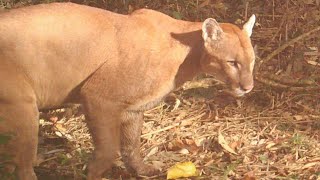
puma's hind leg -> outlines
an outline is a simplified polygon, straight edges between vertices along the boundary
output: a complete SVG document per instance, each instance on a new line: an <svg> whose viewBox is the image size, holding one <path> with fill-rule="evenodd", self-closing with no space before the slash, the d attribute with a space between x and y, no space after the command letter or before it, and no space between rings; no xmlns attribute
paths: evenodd
<svg viewBox="0 0 320 180"><path fill-rule="evenodd" d="M38 138L38 112L36 106L33 104L28 103L10 104L0 103L0 115L1 119L0 126L0 134L4 134L9 135L10 139L9 138L8 144L4 145L5 153L11 156L13 162L16 167L16 172L19 180L35 180L37 179L33 169L33 167L36 161Z"/></svg>
<svg viewBox="0 0 320 180"><path fill-rule="evenodd" d="M38 138L38 122L39 114L36 102L36 96L32 88L25 79L25 77L18 72L16 68L3 64L0 68L0 80L1 84L0 93L0 134L9 136L10 138L7 143L0 145L0 153L4 153L9 156L9 160L16 166L15 171L19 180L36 180L37 178L34 172L33 167L36 161Z"/></svg>

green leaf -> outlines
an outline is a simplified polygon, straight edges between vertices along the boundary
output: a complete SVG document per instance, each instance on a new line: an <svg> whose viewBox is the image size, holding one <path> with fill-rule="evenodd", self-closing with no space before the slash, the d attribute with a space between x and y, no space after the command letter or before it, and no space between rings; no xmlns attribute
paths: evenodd
<svg viewBox="0 0 320 180"><path fill-rule="evenodd" d="M172 14L175 19L177 19L181 20L182 19L182 15L178 12L177 11L173 11Z"/></svg>
<svg viewBox="0 0 320 180"><path fill-rule="evenodd" d="M264 155L260 155L259 158L262 163L266 164L268 161L268 156Z"/></svg>

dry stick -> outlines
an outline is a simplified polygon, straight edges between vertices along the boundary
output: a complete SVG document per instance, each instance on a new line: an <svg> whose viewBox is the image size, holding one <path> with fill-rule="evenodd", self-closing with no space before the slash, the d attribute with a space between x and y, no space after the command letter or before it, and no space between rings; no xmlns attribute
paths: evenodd
<svg viewBox="0 0 320 180"><path fill-rule="evenodd" d="M249 2L246 2L245 7L245 19L247 22L248 16L248 10Z"/></svg>
<svg viewBox="0 0 320 180"><path fill-rule="evenodd" d="M258 65L259 66L257 68L259 72L259 68L260 70L262 64L270 61L273 57L277 55L288 47L301 40L306 38L311 35L311 34L316 32L319 31L320 31L320 26L317 27L295 38L284 44L278 48L266 57L267 58L262 59Z"/></svg>
<svg viewBox="0 0 320 180"><path fill-rule="evenodd" d="M286 23L285 28L285 39L287 42L288 38L288 23ZM287 0L286 3L286 14L289 10L288 5L289 1L290 0Z"/></svg>
<svg viewBox="0 0 320 180"><path fill-rule="evenodd" d="M272 14L273 22L275 20L275 16L274 18L275 12L275 4L274 0L272 2L273 7L272 10Z"/></svg>
<svg viewBox="0 0 320 180"><path fill-rule="evenodd" d="M37 166L38 165L39 165L49 161L54 160L58 158L58 156L55 156L48 158L42 161L43 162L38 162Z"/></svg>
<svg viewBox="0 0 320 180"><path fill-rule="evenodd" d="M166 131L175 127L179 126L180 124L181 123L176 123L174 124L161 129L159 129L155 131L141 135L141 137L146 137L150 135L157 134L161 132Z"/></svg>
<svg viewBox="0 0 320 180"><path fill-rule="evenodd" d="M303 87L308 86L314 86L315 84L314 80L310 80L308 79L304 80L288 79L284 79L280 76L271 74L269 76L268 74L268 79L277 83L280 83L284 85L291 86Z"/></svg>
<svg viewBox="0 0 320 180"><path fill-rule="evenodd" d="M259 76L255 77L255 81L256 80L261 83L272 87L275 88L281 89L285 89L291 91L297 92L304 91L313 91L320 90L320 87L319 86L315 86L299 87L295 87L282 84L278 83L268 79L261 77L257 77Z"/></svg>

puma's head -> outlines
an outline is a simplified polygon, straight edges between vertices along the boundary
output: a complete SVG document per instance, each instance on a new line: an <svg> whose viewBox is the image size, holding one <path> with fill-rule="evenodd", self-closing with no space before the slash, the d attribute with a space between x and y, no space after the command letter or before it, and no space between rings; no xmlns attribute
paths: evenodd
<svg viewBox="0 0 320 180"><path fill-rule="evenodd" d="M250 38L255 21L255 17L253 14L246 24L245 22L242 30L236 26L231 24L218 24L216 20L209 18L204 21L202 28L202 34L204 42L205 53L201 59L201 67L204 72L215 76L219 80L224 82L229 85L233 94L237 96L241 96L251 91L254 85L253 82L253 71L255 59L255 55Z"/></svg>

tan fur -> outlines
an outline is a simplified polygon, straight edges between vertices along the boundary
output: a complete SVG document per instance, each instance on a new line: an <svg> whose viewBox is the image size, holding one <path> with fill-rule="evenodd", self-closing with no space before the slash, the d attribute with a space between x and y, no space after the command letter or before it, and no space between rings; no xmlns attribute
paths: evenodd
<svg viewBox="0 0 320 180"><path fill-rule="evenodd" d="M17 167L17 173L20 180L36 180L32 165L36 157L38 116L38 110L57 106L67 102L83 103L89 128L93 137L95 148L93 158L89 163L88 180L100 180L103 172L109 169L116 155L116 151L120 150L124 161L129 170L140 175L155 175L158 171L152 167L143 163L139 153L140 135L144 111L155 106L170 92L179 85L201 73L208 73L229 84L232 91L237 95L242 95L251 90L253 86L252 74L254 59L253 49L248 35L237 27L231 24L220 24L222 31L221 38L213 39L208 33L206 41L202 37L202 23L182 21L173 19L168 16L158 12L144 9L136 11L130 15L121 15L95 8L68 3L55 3L44 5L39 5L12 10L0 14L0 118L0 133L13 133L15 138L5 147L0 147L3 153L9 149L14 157L13 162ZM229 59L237 60L239 67L235 68L230 65Z"/></svg>

